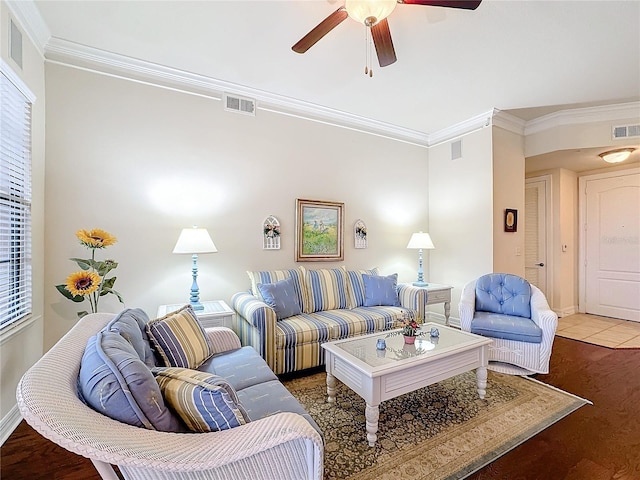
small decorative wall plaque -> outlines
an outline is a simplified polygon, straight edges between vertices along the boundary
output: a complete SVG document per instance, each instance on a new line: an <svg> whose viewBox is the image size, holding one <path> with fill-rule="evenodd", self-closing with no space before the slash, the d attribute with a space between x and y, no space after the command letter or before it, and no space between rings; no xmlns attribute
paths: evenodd
<svg viewBox="0 0 640 480"><path fill-rule="evenodd" d="M354 229L355 249L362 249L367 248L367 229L365 223L361 220L357 220L354 225Z"/></svg>
<svg viewBox="0 0 640 480"><path fill-rule="evenodd" d="M504 230L506 232L517 232L517 213L518 213L516 209L505 209Z"/></svg>
<svg viewBox="0 0 640 480"><path fill-rule="evenodd" d="M265 220L263 226L263 249L272 250L280 249L280 226L279 222L275 216L269 215Z"/></svg>

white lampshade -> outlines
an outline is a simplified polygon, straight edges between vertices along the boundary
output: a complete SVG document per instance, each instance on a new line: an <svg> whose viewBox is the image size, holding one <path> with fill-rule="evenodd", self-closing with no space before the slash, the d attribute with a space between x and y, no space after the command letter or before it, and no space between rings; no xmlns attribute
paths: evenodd
<svg viewBox="0 0 640 480"><path fill-rule="evenodd" d="M360 23L365 24L365 20L371 17L376 19L374 24L382 20L390 15L397 4L397 0L346 0L345 7L349 17Z"/></svg>
<svg viewBox="0 0 640 480"><path fill-rule="evenodd" d="M176 254L189 254L212 253L217 252L217 249L208 232L205 228L186 228L182 230L173 251Z"/></svg>
<svg viewBox="0 0 640 480"><path fill-rule="evenodd" d="M413 233L409 242L406 248L413 249L435 249L434 245L428 233L419 232L417 233Z"/></svg>

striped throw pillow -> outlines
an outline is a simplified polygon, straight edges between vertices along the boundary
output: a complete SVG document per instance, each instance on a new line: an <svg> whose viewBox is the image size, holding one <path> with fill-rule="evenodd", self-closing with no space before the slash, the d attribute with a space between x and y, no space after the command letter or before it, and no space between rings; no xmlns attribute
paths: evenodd
<svg viewBox="0 0 640 480"><path fill-rule="evenodd" d="M307 290L307 308L306 313L347 308L348 302L347 280L346 271L342 268L336 268L334 269L329 269L307 270L306 274L305 283Z"/></svg>
<svg viewBox="0 0 640 480"><path fill-rule="evenodd" d="M224 430L249 423L249 419L246 412L242 406L233 387L222 377L212 374L184 368L154 368L153 372L159 385L165 401L176 412L191 431L198 432L207 432Z"/></svg>
<svg viewBox="0 0 640 480"><path fill-rule="evenodd" d="M251 293L262 301L266 300L262 296L257 284L270 284L293 277L293 286L298 298L299 303L303 311L305 311L306 299L306 293L304 283L305 269L301 266L297 268L285 270L261 271L247 271L251 284Z"/></svg>
<svg viewBox="0 0 640 480"><path fill-rule="evenodd" d="M350 309L363 306L365 298L365 289L363 279L363 274L370 275L379 275L379 271L377 267L369 270L359 270L347 271L349 292L349 307Z"/></svg>
<svg viewBox="0 0 640 480"><path fill-rule="evenodd" d="M149 322L146 327L147 334L162 358L166 366L189 368L197 368L214 353L204 330L190 305L186 305L180 309L161 318Z"/></svg>

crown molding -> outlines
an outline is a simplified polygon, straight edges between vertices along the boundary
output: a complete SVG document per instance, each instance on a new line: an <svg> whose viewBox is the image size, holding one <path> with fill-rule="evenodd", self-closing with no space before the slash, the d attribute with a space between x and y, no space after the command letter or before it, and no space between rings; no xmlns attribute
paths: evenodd
<svg viewBox="0 0 640 480"><path fill-rule="evenodd" d="M10 12L16 19L24 30L26 34L41 56L44 57L44 48L51 37L51 33L49 29L36 6L34 1L4 0Z"/></svg>
<svg viewBox="0 0 640 480"><path fill-rule="evenodd" d="M618 121L632 119L640 119L640 102L629 102L627 103L617 104L593 107L579 108L568 110L562 110L534 119L527 122L523 134L528 135L563 126L593 123Z"/></svg>
<svg viewBox="0 0 640 480"><path fill-rule="evenodd" d="M495 110L495 113L493 117L493 125L513 133L520 135L524 135L526 125L526 121L520 118L513 115L500 110Z"/></svg>
<svg viewBox="0 0 640 480"><path fill-rule="evenodd" d="M292 98L279 95L202 75L189 72L101 50L54 37L46 43L44 54L48 62L64 65L193 94L201 95L221 101L226 92L256 99L256 109L278 113L323 123L375 135L424 147L428 147L428 135L422 132L401 127Z"/></svg>
<svg viewBox="0 0 640 480"><path fill-rule="evenodd" d="M499 110L493 109L472 117L467 120L428 135L428 146L431 147L454 139L492 125L492 120L495 114Z"/></svg>

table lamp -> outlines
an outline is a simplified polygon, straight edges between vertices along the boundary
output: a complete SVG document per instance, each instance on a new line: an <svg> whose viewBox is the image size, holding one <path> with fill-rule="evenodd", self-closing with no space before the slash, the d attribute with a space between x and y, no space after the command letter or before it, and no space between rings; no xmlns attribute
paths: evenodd
<svg viewBox="0 0 640 480"><path fill-rule="evenodd" d="M203 310L204 306L199 302L199 288L197 284L197 271L198 273L197 262L198 254L207 253L215 253L217 250L207 230L203 228L198 228L195 226L192 228L186 228L182 230L173 251L174 254L192 254L192 277L193 279L190 294L190 303L194 310Z"/></svg>
<svg viewBox="0 0 640 480"><path fill-rule="evenodd" d="M423 287L428 285L428 283L424 282L423 275L423 249L431 249L435 248L433 243L428 233L419 232L417 233L413 233L409 242L406 248L413 249L418 249L419 251L418 276L417 281L412 284L415 286Z"/></svg>

